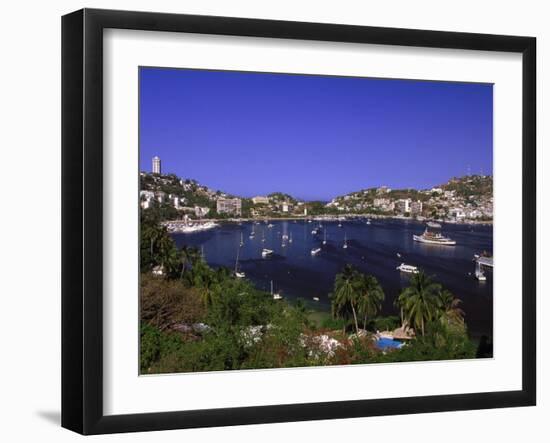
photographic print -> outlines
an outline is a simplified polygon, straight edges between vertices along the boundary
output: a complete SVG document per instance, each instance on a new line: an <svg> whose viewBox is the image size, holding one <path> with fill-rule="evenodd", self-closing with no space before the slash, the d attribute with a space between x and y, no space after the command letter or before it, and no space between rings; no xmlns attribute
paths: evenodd
<svg viewBox="0 0 550 443"><path fill-rule="evenodd" d="M140 374L153 374L487 358L493 358L493 84L295 74L139 67Z"/></svg>

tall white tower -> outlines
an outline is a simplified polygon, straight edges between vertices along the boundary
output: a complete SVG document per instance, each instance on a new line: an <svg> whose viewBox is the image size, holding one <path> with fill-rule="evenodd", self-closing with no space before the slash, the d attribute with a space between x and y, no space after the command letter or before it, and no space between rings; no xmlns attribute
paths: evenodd
<svg viewBox="0 0 550 443"><path fill-rule="evenodd" d="M158 156L154 156L152 160L152 173L155 174L161 174L161 160Z"/></svg>

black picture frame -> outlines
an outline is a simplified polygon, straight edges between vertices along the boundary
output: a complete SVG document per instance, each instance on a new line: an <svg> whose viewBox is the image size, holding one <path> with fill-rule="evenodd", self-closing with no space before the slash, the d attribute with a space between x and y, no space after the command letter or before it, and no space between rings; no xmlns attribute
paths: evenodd
<svg viewBox="0 0 550 443"><path fill-rule="evenodd" d="M311 420L525 406L536 405L536 131L536 38L525 37L401 29L190 15L83 9L64 16L62 20L62 426L82 434L96 434ZM103 110L103 30L108 28L310 40L509 52L522 54L523 75L522 126L523 190L522 227L522 390L478 393L263 406L106 416L103 412L103 344L102 340L103 190Z"/></svg>

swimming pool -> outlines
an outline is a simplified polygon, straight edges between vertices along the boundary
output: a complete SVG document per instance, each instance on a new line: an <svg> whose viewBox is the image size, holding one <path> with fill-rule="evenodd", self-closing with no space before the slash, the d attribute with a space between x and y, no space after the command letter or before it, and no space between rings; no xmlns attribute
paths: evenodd
<svg viewBox="0 0 550 443"><path fill-rule="evenodd" d="M399 341L393 339L385 338L379 338L376 343L376 345L378 348L383 350L388 348L393 349L398 349L402 347L403 343Z"/></svg>

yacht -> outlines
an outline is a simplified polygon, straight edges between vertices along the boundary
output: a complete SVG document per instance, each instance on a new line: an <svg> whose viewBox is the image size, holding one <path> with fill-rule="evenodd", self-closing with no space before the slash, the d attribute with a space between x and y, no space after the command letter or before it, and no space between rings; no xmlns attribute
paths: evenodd
<svg viewBox="0 0 550 443"><path fill-rule="evenodd" d="M456 245L456 241L442 235L441 230L442 226L438 223L428 222L425 229L424 233L420 235L413 235L413 240L424 243L442 245L452 246Z"/></svg>
<svg viewBox="0 0 550 443"><path fill-rule="evenodd" d="M401 263L396 269L402 272L415 274L419 272L417 267L412 265L408 265L404 263Z"/></svg>
<svg viewBox="0 0 550 443"><path fill-rule="evenodd" d="M320 253L321 252L321 248L315 248L311 250L311 255L316 255Z"/></svg>
<svg viewBox="0 0 550 443"><path fill-rule="evenodd" d="M262 257L265 258L271 256L272 256L274 251L270 249L264 248L262 250Z"/></svg>

